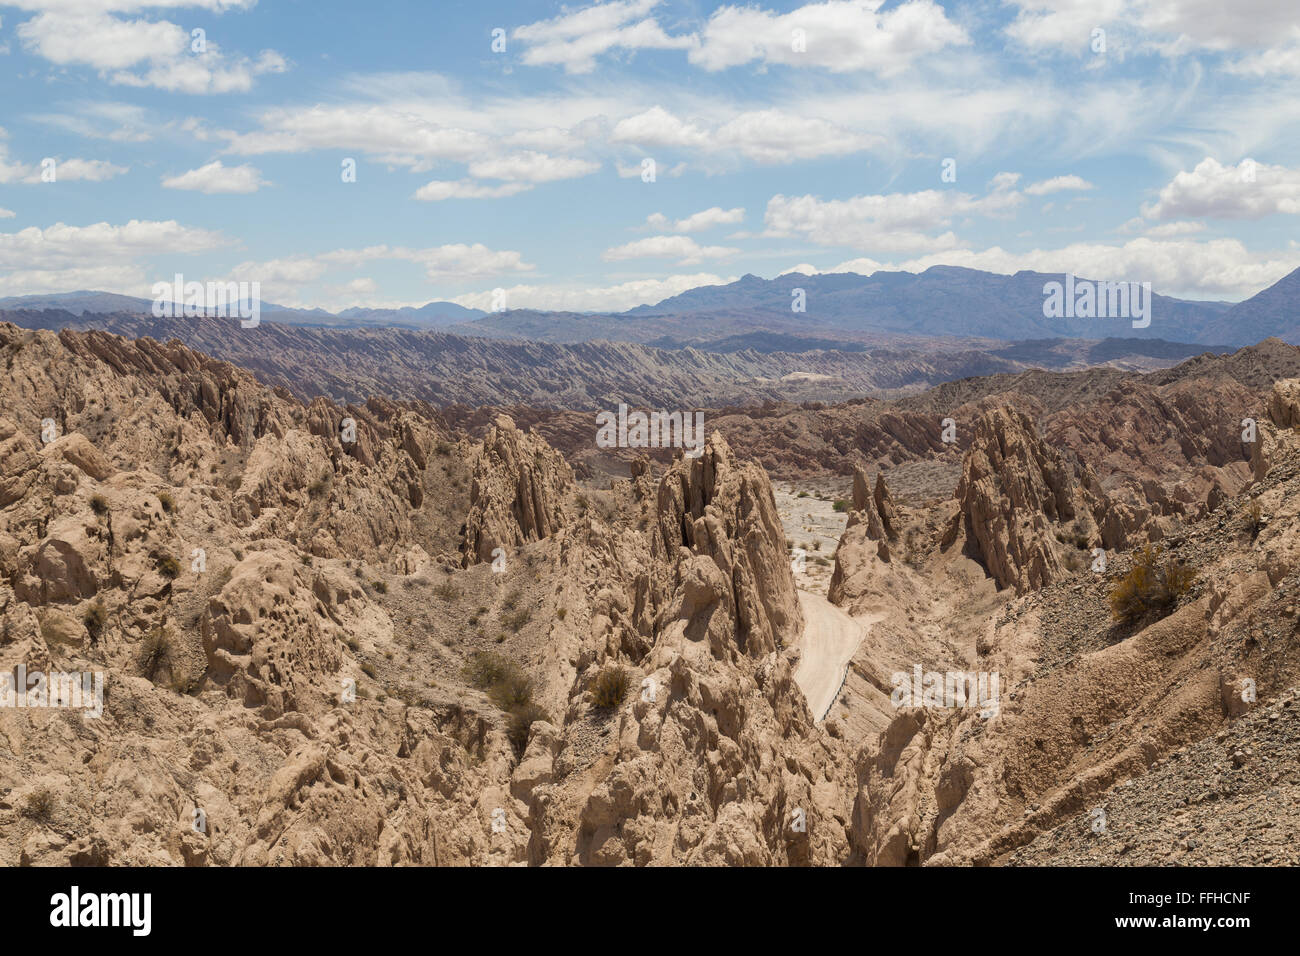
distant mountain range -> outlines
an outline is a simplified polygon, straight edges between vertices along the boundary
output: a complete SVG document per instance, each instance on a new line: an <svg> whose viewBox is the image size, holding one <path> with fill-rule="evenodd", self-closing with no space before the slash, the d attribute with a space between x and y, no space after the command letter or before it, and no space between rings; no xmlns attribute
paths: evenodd
<svg viewBox="0 0 1300 956"><path fill-rule="evenodd" d="M827 348L852 351L884 344L917 344L926 339L1021 341L1066 338L1096 340L1112 338L1157 340L1219 346L1245 346L1271 336L1300 345L1300 269L1243 302L1194 301L1153 294L1148 327L1134 328L1130 317L1044 316L1045 285L1065 279L1062 275L1022 271L1010 276L951 266L935 266L921 273L891 272L806 275L793 273L767 280L751 274L726 285L699 287L654 304L619 313L583 313L519 310L485 313L448 302L433 302L418 308L384 309L350 308L337 313L262 304L262 319L288 325L345 328L384 327L445 330L459 335L567 344L604 340L724 352L745 350L793 352ZM75 314L150 314L150 301L96 291L0 299L0 310L61 310Z"/></svg>
<svg viewBox="0 0 1300 956"><path fill-rule="evenodd" d="M353 328L366 327L433 328L472 321L485 315L482 311L469 309L452 302L431 302L418 308L378 309L353 307L334 314L320 308L304 309L263 302L261 306L261 319L289 325ZM0 310L62 310L79 316L121 313L152 315L152 300L97 291L78 291L48 295L35 295L0 298Z"/></svg>
<svg viewBox="0 0 1300 956"><path fill-rule="evenodd" d="M1064 370L1107 364L1124 370L1163 369L1185 358L1218 350L1149 340L1103 340L1061 339L969 346L944 339L868 350L730 350L662 349L625 341L563 344L452 335L439 330L321 328L266 322L249 330L226 318L158 318L125 313L74 316L66 311L0 310L0 321L34 329L100 330L130 339L178 340L190 347L251 370L266 384L284 386L305 399L320 395L358 403L373 395L425 401L437 406L514 404L586 410L616 407L621 402L649 407L750 405L767 401L835 401L916 391L941 382L1037 368Z"/></svg>

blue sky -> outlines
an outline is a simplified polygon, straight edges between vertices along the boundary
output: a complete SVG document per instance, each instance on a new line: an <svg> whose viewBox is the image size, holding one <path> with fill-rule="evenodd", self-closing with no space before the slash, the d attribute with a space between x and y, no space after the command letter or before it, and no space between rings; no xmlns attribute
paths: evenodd
<svg viewBox="0 0 1300 956"><path fill-rule="evenodd" d="M91 288L140 295L169 278L259 280L265 300L300 306L397 306L446 299L486 309L501 288L510 307L623 309L749 272L919 270L940 262L1006 272L1029 269L1152 282L1157 291L1202 298L1243 299L1300 266L1300 4L1267 0L994 0L720 4L674 0L616 0L595 4L293 0L0 0L0 296ZM356 161L355 183L340 176L346 159Z"/></svg>

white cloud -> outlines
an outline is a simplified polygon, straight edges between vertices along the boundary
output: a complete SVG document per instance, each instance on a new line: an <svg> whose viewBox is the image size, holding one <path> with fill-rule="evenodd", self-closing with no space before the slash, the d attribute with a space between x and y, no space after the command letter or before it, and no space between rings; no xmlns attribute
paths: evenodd
<svg viewBox="0 0 1300 956"><path fill-rule="evenodd" d="M31 227L12 233L0 233L0 292L7 294L30 294L88 288L142 294L152 282L140 260L144 257L186 255L208 252L229 245L229 240L216 231L183 226L175 221L132 220L119 226L103 222L85 226L71 226L60 222L46 228Z"/></svg>
<svg viewBox="0 0 1300 956"><path fill-rule="evenodd" d="M369 296L378 293L379 289L378 285L374 279L369 277L358 277L340 286L339 291L346 294Z"/></svg>
<svg viewBox="0 0 1300 956"><path fill-rule="evenodd" d="M1192 235L1205 231L1206 227L1205 223L1196 221L1174 221L1153 226L1145 230L1145 235L1152 238L1166 239Z"/></svg>
<svg viewBox="0 0 1300 956"><path fill-rule="evenodd" d="M1225 166L1208 156L1191 171L1181 171L1162 189L1156 202L1142 207L1143 215L1153 219L1177 219L1193 217L1252 220L1275 214L1300 214L1300 169L1257 163L1248 159L1235 166Z"/></svg>
<svg viewBox="0 0 1300 956"><path fill-rule="evenodd" d="M229 150L239 154L259 154L279 152L299 152L322 149L353 149L397 163L409 165L423 159L442 159L467 162L487 151L491 143L490 137L476 131L447 126L430 117L398 106L380 105L315 106L305 108L272 108L259 115L261 129L247 134L229 134Z"/></svg>
<svg viewBox="0 0 1300 956"><path fill-rule="evenodd" d="M647 148L666 147L694 149L709 152L735 152L747 158L766 163L786 163L801 159L851 154L881 144L880 136L846 129L819 117L773 109L746 111L728 121L712 127L682 120L659 105L619 121L610 136L611 143L628 143Z"/></svg>
<svg viewBox="0 0 1300 956"><path fill-rule="evenodd" d="M583 177L600 170L600 163L569 157L558 157L532 151L473 161L468 165L469 174L481 178L536 183Z"/></svg>
<svg viewBox="0 0 1300 956"><path fill-rule="evenodd" d="M849 260L827 271L834 272L849 271L867 274L883 269L920 272L935 265L954 265L1009 275L1022 270L1052 273L1071 272L1078 276L1116 281L1151 281L1155 289L1164 294L1192 297L1243 298L1254 294L1300 267L1300 247L1264 255L1248 249L1237 239L1163 241L1143 236L1119 245L1089 242L1075 243L1061 248L1012 253L997 246L979 251L962 249L924 255L896 263L884 263L869 259Z"/></svg>
<svg viewBox="0 0 1300 956"><path fill-rule="evenodd" d="M1225 72L1256 77L1274 75L1296 77L1300 77L1300 41L1289 46L1276 48L1242 58L1224 66Z"/></svg>
<svg viewBox="0 0 1300 956"><path fill-rule="evenodd" d="M524 147L553 152L557 151L566 152L581 148L584 144L584 139L571 130L553 126L536 129L523 129L505 136L502 141L505 145Z"/></svg>
<svg viewBox="0 0 1300 956"><path fill-rule="evenodd" d="M522 61L529 65L560 65L569 73L579 74L592 72L597 57L614 49L630 50L647 49L689 49L698 42L691 36L669 37L654 19L646 16L661 0L612 0L576 11L516 28L511 37L527 45Z"/></svg>
<svg viewBox="0 0 1300 956"><path fill-rule="evenodd" d="M254 193L262 186L271 184L263 180L259 170L248 164L229 167L218 160L174 177L164 178L161 183L165 188L197 191L207 194L243 194Z"/></svg>
<svg viewBox="0 0 1300 956"><path fill-rule="evenodd" d="M616 161L615 165L618 178L632 179L641 178L645 172L646 167L640 164L625 165ZM687 168L687 164L683 161L662 170L655 166L655 176L664 175L675 178L681 176Z"/></svg>
<svg viewBox="0 0 1300 956"><path fill-rule="evenodd" d="M715 206L673 222L661 213L655 213L648 216L646 222L653 228L681 233L701 231L723 225L735 225L743 222L745 211L742 206L728 210Z"/></svg>
<svg viewBox="0 0 1300 956"><path fill-rule="evenodd" d="M435 180L424 185L415 192L414 198L424 201L441 201L449 199L495 199L508 197L530 190L532 186L526 183L507 183L495 186L488 186L468 180L450 181L441 181Z"/></svg>
<svg viewBox="0 0 1300 956"><path fill-rule="evenodd" d="M668 258L677 259L680 265L696 264L705 260L724 258L738 253L740 249L715 246L701 246L688 236L672 236L662 235L638 240L605 250L601 257L606 261L617 261L644 258Z"/></svg>
<svg viewBox="0 0 1300 956"><path fill-rule="evenodd" d="M846 200L823 200L810 195L788 197L778 194L770 199L765 213L766 237L799 237L821 245L854 247L866 249L893 249L908 252L956 249L962 244L951 230L935 236L934 231L948 227L955 216L1006 217L1023 202L1023 196L1013 188L1018 178L1016 174L1003 173L994 177L990 190L983 198L951 190L928 190L916 192L856 196Z"/></svg>
<svg viewBox="0 0 1300 956"><path fill-rule="evenodd" d="M342 248L323 253L298 255L268 260L242 262L229 273L228 280L260 281L264 297L286 304L318 302L355 304L355 296L368 296L376 291L374 280L366 276L343 281L342 273L378 262L408 262L421 267L426 278L436 281L480 279L514 273L531 272L535 266L524 261L521 253L510 250L497 250L475 243L420 248L380 245L361 248ZM336 280L327 286L306 289L326 277Z"/></svg>
<svg viewBox="0 0 1300 956"><path fill-rule="evenodd" d="M694 288L733 282L737 277L721 277L707 273L636 279L602 287L516 285L505 289L508 308L565 311L623 311L642 305L652 304ZM452 301L463 306L488 311L495 305L493 290L457 296Z"/></svg>
<svg viewBox="0 0 1300 956"><path fill-rule="evenodd" d="M1007 29L1008 36L1032 49L1053 49L1081 54L1089 52L1092 31L1097 28L1118 32L1137 43L1143 49L1172 57L1198 51L1220 52L1270 48L1281 42L1293 43L1300 30L1300 10L1293 4L1279 4L1272 0L1243 0L1228 5L1214 0L1006 0L1019 9L1015 20Z"/></svg>
<svg viewBox="0 0 1300 956"><path fill-rule="evenodd" d="M1126 16L1130 0L1007 0L1019 9L1016 19L1007 29L1008 36L1031 49L1052 48L1081 54L1089 51L1093 29L1106 27Z"/></svg>
<svg viewBox="0 0 1300 956"><path fill-rule="evenodd" d="M801 263L783 271L780 275L798 274L805 275L815 275L820 274L820 270L809 264L805 263Z"/></svg>
<svg viewBox="0 0 1300 956"><path fill-rule="evenodd" d="M834 72L867 71L889 76L908 68L918 57L971 42L963 29L948 19L942 7L930 0L908 0L881 14L884 0L824 0L781 14L748 6L724 6L714 11L705 27L698 47L689 53L690 62L712 71L754 62L792 66L815 66ZM796 40L802 30L802 50Z"/></svg>
<svg viewBox="0 0 1300 956"><path fill-rule="evenodd" d="M40 162L28 163L11 159L5 142L6 132L0 127L0 184L20 183L31 184L44 184L43 175L47 168L52 168L55 182L87 181L96 182L105 181L128 171L126 167L117 166L107 161L75 158L65 160L58 157L43 158ZM48 166L47 159L53 161L53 167Z"/></svg>
<svg viewBox="0 0 1300 956"><path fill-rule="evenodd" d="M150 87L195 94L249 91L256 76L284 71L288 64L276 51L264 50L255 60L242 56L226 57L215 42L205 40L202 48L196 50L190 31L167 20L124 19L114 14L149 6L205 6L218 9L247 5L240 3L162 3L65 2L45 4L22 4L40 13L18 25L16 32L27 50L59 66L89 66L113 83L138 87Z"/></svg>
<svg viewBox="0 0 1300 956"><path fill-rule="evenodd" d="M1039 196L1061 191L1083 191L1095 188L1093 184L1076 175L1071 174L1050 178L1046 180L1034 183L1025 188L1024 192L1028 195Z"/></svg>
<svg viewBox="0 0 1300 956"><path fill-rule="evenodd" d="M382 245L353 250L346 249L336 250L316 257L320 262L343 266L380 260L406 261L416 263L424 268L426 276L431 279L452 278L474 278L499 275L507 273L532 271L535 267L524 261L521 253L510 250L493 250L479 243L469 244L462 243L423 248L393 247Z"/></svg>
<svg viewBox="0 0 1300 956"><path fill-rule="evenodd" d="M661 0L612 0L515 29L512 36L526 45L523 62L530 65L561 65L570 73L588 73L595 69L597 58L610 52L649 49L687 50L689 62L712 72L751 63L823 68L833 72L865 71L891 76L910 66L918 57L971 42L962 27L947 19L944 9L932 0L908 0L883 13L884 0L822 0L783 14L750 6L723 6L713 11L700 33L668 34L650 14Z"/></svg>
<svg viewBox="0 0 1300 956"><path fill-rule="evenodd" d="M14 218L17 215L11 210L0 208L0 219Z"/></svg>
<svg viewBox="0 0 1300 956"><path fill-rule="evenodd" d="M91 101L77 104L71 112L54 113L49 111L34 118L39 121L84 137L119 142L147 142L154 138L155 132L158 128L171 125L154 120L144 108L120 102L99 102Z"/></svg>

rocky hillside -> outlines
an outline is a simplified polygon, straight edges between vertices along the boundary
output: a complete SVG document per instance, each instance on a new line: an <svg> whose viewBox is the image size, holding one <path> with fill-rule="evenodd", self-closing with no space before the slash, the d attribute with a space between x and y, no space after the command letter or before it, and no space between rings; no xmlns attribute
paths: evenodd
<svg viewBox="0 0 1300 956"><path fill-rule="evenodd" d="M1108 505L1088 497L1088 475L1061 471L1059 454L1032 432L1032 423L1008 409L980 421L953 502L921 510L904 508L895 522L903 542L883 561L870 537L846 532L839 550L832 599L877 622L855 657L833 721L868 738L857 755L857 793L851 834L856 857L869 864L1166 863L1296 863L1294 819L1269 807L1294 801L1300 779L1287 757L1285 723L1300 674L1294 607L1300 580L1300 442L1293 431L1300 382L1282 381L1261 399L1261 440L1252 446L1254 474L1239 493L1204 502L1186 520L1131 529L1119 550L1089 523L1079 541L1057 534L1064 517L1089 518L1075 498L1078 488L1103 529ZM883 702L893 671L909 675L914 667L943 676L948 672L998 674L1001 694L994 712L941 699L903 708ZM1154 574L1181 567L1186 583L1163 595L1150 589L1136 612L1116 621L1114 597L1133 577L1141 546L1158 539ZM977 535L976 547L960 549L947 526Z"/></svg>
<svg viewBox="0 0 1300 956"><path fill-rule="evenodd" d="M1297 862L1291 816L1269 810L1300 793L1285 728L1297 685L1296 598L1300 584L1300 384L1234 356L1227 369L1202 364L1163 379L1022 380L962 385L955 442L943 441L935 398L801 410L888 434L880 446L844 445L855 464L829 595L853 642L825 719L812 714L795 672L824 670L828 607L792 558L766 469L716 427L698 457L631 458L625 478L589 480L526 417L379 398L346 405L262 385L250 372L173 342L0 326L0 672L100 674L102 715L46 706L0 707L0 856L7 865L561 864L886 865L1169 860L1169 846L1199 862ZM956 701L900 698L900 675L949 674L996 676L991 696ZM1132 589L1136 566L1177 587ZM786 408L751 427L768 429L800 411ZM1258 420L1255 442L1240 435L1245 413Z"/></svg>
<svg viewBox="0 0 1300 956"><path fill-rule="evenodd" d="M106 864L833 863L845 856L847 808L827 794L826 775L849 768L814 722L790 675L802 620L766 474L736 460L721 437L653 479L647 472L605 494L578 495L562 459L502 416L483 443L452 435L427 409L375 400L360 408L308 403L258 385L248 373L184 348L93 333L33 333L6 326L0 346L8 366L0 431L0 652L6 669L102 673L105 691L102 717L40 707L0 712L7 747L0 754L0 823L9 864Z"/></svg>
<svg viewBox="0 0 1300 956"><path fill-rule="evenodd" d="M127 337L177 342L253 371L264 384L284 387L306 401L318 396L358 404L371 395L472 407L518 404L527 407L589 411L617 408L620 403L661 408L707 408L778 401L841 401L869 394L891 395L913 392L950 379L1016 372L1034 366L1060 369L1109 364L1124 369L1161 369L1201 350L1195 347L1117 339L1104 354L1094 354L1093 342L1026 343L1015 349L990 340L895 336L854 351L838 350L834 341L793 343L789 350L734 348L723 351L687 347L661 348L624 341L558 342L547 340L496 339L405 328L344 329L294 326L266 318L257 328L243 329L233 319L161 319L137 313L77 314L62 310L0 310L0 319L30 329L107 331ZM547 328L556 320L546 314Z"/></svg>

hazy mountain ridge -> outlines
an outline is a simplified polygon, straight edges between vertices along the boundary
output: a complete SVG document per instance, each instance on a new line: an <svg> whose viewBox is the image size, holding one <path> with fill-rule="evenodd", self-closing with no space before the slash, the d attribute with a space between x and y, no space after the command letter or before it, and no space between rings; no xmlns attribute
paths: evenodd
<svg viewBox="0 0 1300 956"><path fill-rule="evenodd" d="M349 308L336 313L263 304L262 319L286 324L348 328L383 326L444 329L459 335L563 343L609 340L680 347L717 343L721 350L751 347L785 351L792 342L799 348L854 348L885 343L897 336L958 341L965 339L1008 341L1069 338L1090 339L1125 338L1231 346L1248 345L1271 336L1300 343L1300 269L1241 303L1184 300L1153 292L1149 327L1135 329L1130 318L1045 317L1045 284L1064 280L1062 275L1023 271L1010 276L951 266L934 266L921 273L892 272L803 275L795 272L767 280L751 274L726 285L697 287L654 304L619 312L590 313L520 309L486 313L449 302L432 302L418 308L385 309ZM150 312L150 301L103 293L81 292L59 295L0 298L0 309L63 309L75 313ZM792 310L801 289L804 312Z"/></svg>
<svg viewBox="0 0 1300 956"><path fill-rule="evenodd" d="M621 403L666 408L750 405L766 401L833 401L919 390L947 380L1014 372L1039 365L1058 369L1084 367L1098 344L1080 340L1022 344L1016 356L945 342L943 347L882 347L864 351L761 352L750 349L722 352L693 349L660 349L634 343L601 341L568 344L458 336L439 331L404 329L329 329L264 322L250 330L227 318L174 319L128 314L74 316L66 312L0 311L0 319L31 329L96 328L133 338L171 339L253 371L267 384L283 386L303 398L321 395L342 401L362 401L371 394L389 394L439 405L529 405L577 409L615 408ZM1108 343L1108 361L1125 368L1159 368L1200 349L1195 346Z"/></svg>

